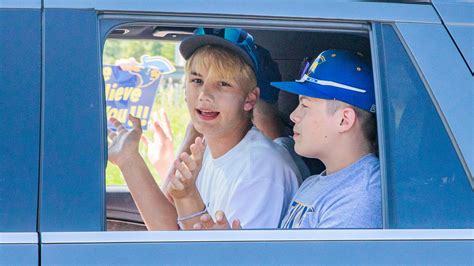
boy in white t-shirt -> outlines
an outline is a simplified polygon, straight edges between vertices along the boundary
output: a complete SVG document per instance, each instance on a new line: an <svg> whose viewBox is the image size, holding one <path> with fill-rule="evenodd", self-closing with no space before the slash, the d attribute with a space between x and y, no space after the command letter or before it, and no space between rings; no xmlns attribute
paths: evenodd
<svg viewBox="0 0 474 266"><path fill-rule="evenodd" d="M197 131L203 134L207 146L204 153L204 147L200 138L190 147L192 154L181 153L180 160L174 166L177 170L175 175L171 177L167 192L172 197L174 205L168 201L155 182L138 152L138 144L141 133L140 120L130 116L134 126L129 132L117 120L111 119L118 131L110 135L112 142L109 148L109 160L121 169L136 204L149 230L162 230L189 229L198 221L201 214L208 212L212 214L219 210L223 210L231 217L239 217L245 228L276 228L298 187L299 173L288 153L282 148L264 136L259 130L252 126L251 115L259 95L255 73L259 70L252 36L243 30L230 28L220 29L210 29L198 28L193 36L187 38L181 43L180 52L186 60L186 100L193 125Z"/></svg>

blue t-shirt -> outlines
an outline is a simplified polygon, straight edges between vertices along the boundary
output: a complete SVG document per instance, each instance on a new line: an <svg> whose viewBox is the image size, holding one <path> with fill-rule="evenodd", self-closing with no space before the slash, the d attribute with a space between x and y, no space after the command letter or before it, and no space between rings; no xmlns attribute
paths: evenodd
<svg viewBox="0 0 474 266"><path fill-rule="evenodd" d="M297 192L293 199L290 207L280 226L282 228L382 228L382 208L380 174L379 159L373 154L368 154L349 166L333 174L329 175L322 174L312 176L305 180Z"/></svg>

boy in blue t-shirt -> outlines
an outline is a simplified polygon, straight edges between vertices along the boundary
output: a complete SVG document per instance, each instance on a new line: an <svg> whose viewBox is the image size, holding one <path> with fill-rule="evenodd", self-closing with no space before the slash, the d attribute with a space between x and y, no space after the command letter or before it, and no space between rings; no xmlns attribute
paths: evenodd
<svg viewBox="0 0 474 266"><path fill-rule="evenodd" d="M301 156L320 159L327 168L323 173L309 177L301 186L294 197L285 217L280 224L280 228L382 228L382 206L379 161L375 154L377 149L374 88L371 67L365 63L362 54L341 50L328 50L321 53L311 64L304 63L300 78L294 82L272 82L275 87L300 95L298 107L293 111L290 117L294 124L295 151ZM241 228L239 221L235 219L230 227L223 212L217 212L215 223L208 214L201 216L201 223L195 224L194 229L212 229Z"/></svg>

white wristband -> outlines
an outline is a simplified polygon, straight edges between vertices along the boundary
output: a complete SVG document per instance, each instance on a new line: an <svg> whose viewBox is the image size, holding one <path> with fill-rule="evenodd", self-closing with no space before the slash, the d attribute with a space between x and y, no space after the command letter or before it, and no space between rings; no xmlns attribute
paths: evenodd
<svg viewBox="0 0 474 266"><path fill-rule="evenodd" d="M178 217L177 221L178 225L182 228L183 227L181 222L197 217L206 213L207 211L207 207L205 206L203 210L199 212L194 213L180 218Z"/></svg>

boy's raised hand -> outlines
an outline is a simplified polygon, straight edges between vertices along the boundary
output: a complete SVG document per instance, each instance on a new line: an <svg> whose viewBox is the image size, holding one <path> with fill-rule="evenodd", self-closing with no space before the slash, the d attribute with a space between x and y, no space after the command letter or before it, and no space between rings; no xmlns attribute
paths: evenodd
<svg viewBox="0 0 474 266"><path fill-rule="evenodd" d="M232 223L232 225L230 225L223 211L217 211L215 217L216 217L216 221L214 222L212 218L209 214L203 214L200 218L200 222L195 224L194 223L193 229L196 230L224 230L231 229L238 230L242 229L239 219L235 219Z"/></svg>
<svg viewBox="0 0 474 266"><path fill-rule="evenodd" d="M196 175L194 178L197 178L197 175L202 166L202 162L204 154L205 148L205 144L202 137L196 137L194 143L190 145L191 156L192 160L196 163L197 170Z"/></svg>
<svg viewBox="0 0 474 266"><path fill-rule="evenodd" d="M119 166L123 165L129 161L139 156L138 148L140 139L142 132L141 124L141 120L129 114L129 120L132 122L133 126L131 130L127 130L118 120L114 118L110 118L110 122L113 124L116 129L115 133L109 130L108 137L110 141L108 147L108 160L115 164Z"/></svg>
<svg viewBox="0 0 474 266"><path fill-rule="evenodd" d="M120 59L115 62L115 65L119 66L123 71L140 71L141 67L142 68L136 60L136 59L132 57L128 59Z"/></svg>
<svg viewBox="0 0 474 266"><path fill-rule="evenodd" d="M153 132L153 139L149 139L144 136L140 136L148 150L147 154L148 158L155 168L163 182L164 182L167 177L169 168L172 166L174 160L173 145L173 140L172 133L169 121L165 111L162 108L160 111L160 118L157 113L153 113L153 119L149 126Z"/></svg>
<svg viewBox="0 0 474 266"><path fill-rule="evenodd" d="M178 170L176 170L175 174L170 177L170 181L167 192L172 196L174 200L181 199L187 197L195 197L198 193L197 188L195 182L201 168L205 146L202 141L202 137L197 137L194 143L190 146L191 154L183 153L180 155L179 160L174 162L174 167Z"/></svg>

